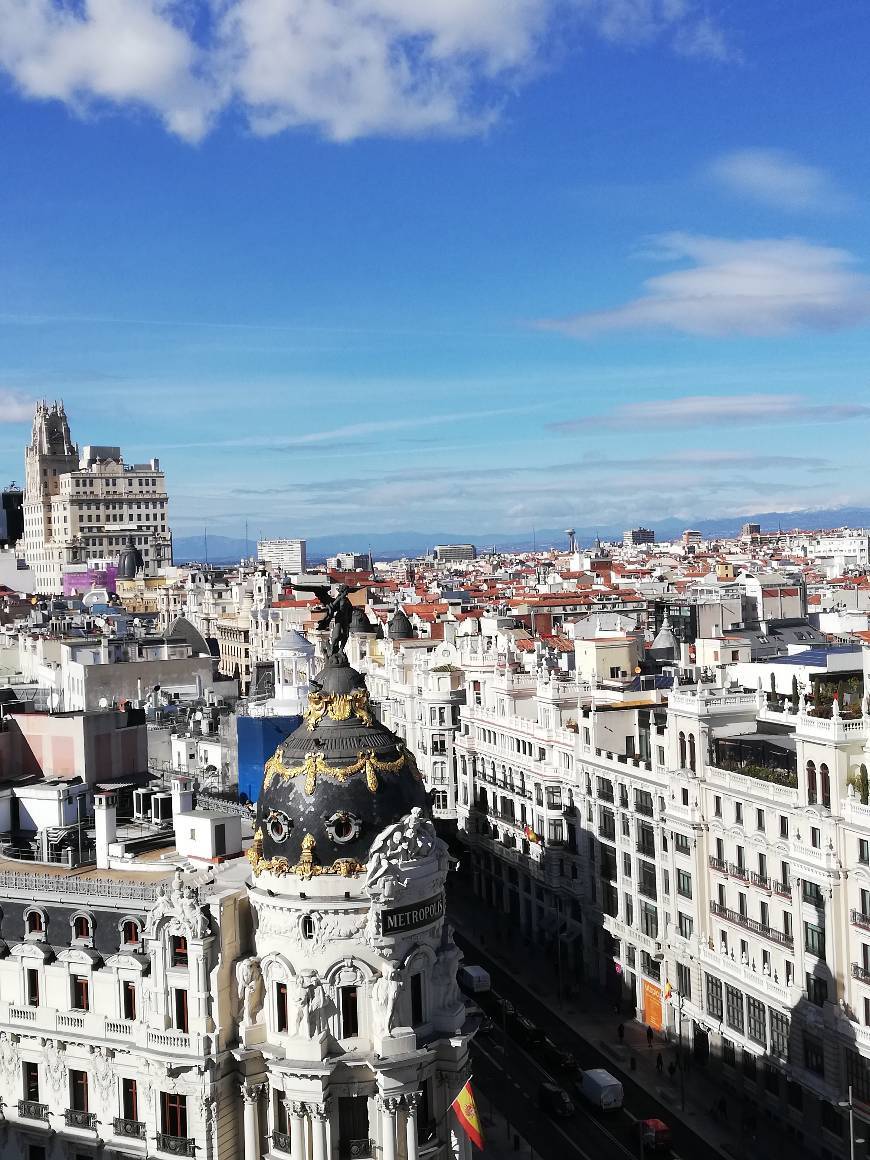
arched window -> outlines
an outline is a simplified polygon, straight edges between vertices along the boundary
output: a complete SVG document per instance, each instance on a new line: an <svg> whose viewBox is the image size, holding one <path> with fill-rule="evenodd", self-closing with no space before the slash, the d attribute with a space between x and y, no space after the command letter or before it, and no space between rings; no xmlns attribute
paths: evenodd
<svg viewBox="0 0 870 1160"><path fill-rule="evenodd" d="M91 920L85 915L76 915L73 920L73 935L76 940L89 940L92 936L92 929Z"/></svg>
<svg viewBox="0 0 870 1160"><path fill-rule="evenodd" d="M815 763L812 761L808 761L806 766L807 788L807 799L809 804L815 804L817 800L817 780Z"/></svg>
<svg viewBox="0 0 870 1160"><path fill-rule="evenodd" d="M692 772L696 772L696 743L694 734L689 734L689 768Z"/></svg>
<svg viewBox="0 0 870 1160"><path fill-rule="evenodd" d="M302 937L307 940L313 939L315 932L315 925L313 917L309 914L305 914L302 919L301 928Z"/></svg>
<svg viewBox="0 0 870 1160"><path fill-rule="evenodd" d="M45 933L45 921L43 913L35 909L26 912L26 932L30 935L37 935Z"/></svg>
<svg viewBox="0 0 870 1160"><path fill-rule="evenodd" d="M686 739L684 731L679 731L679 764L680 768L685 768L687 756L686 747Z"/></svg>
<svg viewBox="0 0 870 1160"><path fill-rule="evenodd" d="M131 946L138 945L141 940L141 933L139 923L133 919L128 919L123 922L121 931L122 937L122 944L126 946Z"/></svg>
<svg viewBox="0 0 870 1160"><path fill-rule="evenodd" d="M830 809L831 805L830 777L828 768L826 764L822 763L819 768L819 772L821 784L821 789L822 803L825 808Z"/></svg>

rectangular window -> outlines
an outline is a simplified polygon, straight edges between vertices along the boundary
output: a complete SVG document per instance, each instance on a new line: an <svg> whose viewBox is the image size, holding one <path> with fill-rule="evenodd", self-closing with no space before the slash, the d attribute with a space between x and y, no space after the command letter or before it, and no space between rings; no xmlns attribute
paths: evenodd
<svg viewBox="0 0 870 1160"><path fill-rule="evenodd" d="M709 1015L717 1020L721 1020L723 1013L723 986L721 980L707 973L706 978L706 1009Z"/></svg>
<svg viewBox="0 0 870 1160"><path fill-rule="evenodd" d="M678 993L691 1002L692 997L691 978L691 972L690 968L687 964L677 963L677 979Z"/></svg>
<svg viewBox="0 0 870 1160"><path fill-rule="evenodd" d="M859 839L858 845L859 849L859 862L866 864L870 864L870 842L866 839Z"/></svg>
<svg viewBox="0 0 870 1160"><path fill-rule="evenodd" d="M734 809L735 823L742 824L743 820L743 805L739 802L734 802Z"/></svg>
<svg viewBox="0 0 870 1160"><path fill-rule="evenodd" d="M811 846L814 848L819 849L821 845L820 829L817 827L811 827L810 833L811 835Z"/></svg>
<svg viewBox="0 0 870 1160"><path fill-rule="evenodd" d="M69 1073L71 1109L75 1111L88 1112L88 1074L84 1071L71 1069Z"/></svg>
<svg viewBox="0 0 870 1160"><path fill-rule="evenodd" d="M288 1031L288 997L287 984L279 981L275 986L276 1010L276 1024L278 1033L282 1033Z"/></svg>
<svg viewBox="0 0 870 1160"><path fill-rule="evenodd" d="M691 938L693 931L693 918L680 912L678 914L678 927L680 935L685 939Z"/></svg>
<svg viewBox="0 0 870 1160"><path fill-rule="evenodd" d="M764 1003L748 995L747 1000L747 1026L749 1038L766 1048L766 1009Z"/></svg>
<svg viewBox="0 0 870 1160"><path fill-rule="evenodd" d="M825 1073L824 1068L824 1057L822 1041L804 1032L804 1064L807 1069L818 1075L823 1077Z"/></svg>
<svg viewBox="0 0 870 1160"><path fill-rule="evenodd" d="M176 1029L186 1033L189 1029L188 1016L188 993L186 988L174 988L174 1025Z"/></svg>
<svg viewBox="0 0 870 1160"><path fill-rule="evenodd" d="M138 1121L138 1104L137 1081L134 1079L124 1077L121 1081L122 1110L123 1118L134 1121Z"/></svg>
<svg viewBox="0 0 870 1160"><path fill-rule="evenodd" d="M692 898L692 879L690 873L682 870L677 870L677 893L683 897L690 899Z"/></svg>
<svg viewBox="0 0 870 1160"><path fill-rule="evenodd" d="M744 997L743 992L726 984L725 989L725 1020L728 1026L742 1033L744 1029Z"/></svg>
<svg viewBox="0 0 870 1160"><path fill-rule="evenodd" d="M807 972L805 977L807 997L810 1002L817 1006L822 1007L827 1000L828 994L827 979L816 977Z"/></svg>
<svg viewBox="0 0 870 1160"><path fill-rule="evenodd" d="M641 928L645 934L652 938L658 938L658 920L656 907L652 906L649 903L641 902Z"/></svg>
<svg viewBox="0 0 870 1160"><path fill-rule="evenodd" d="M787 838L789 834L789 830L788 817L782 814L779 819L779 827L780 837Z"/></svg>
<svg viewBox="0 0 870 1160"><path fill-rule="evenodd" d="M161 1126L164 1134L178 1138L187 1138L187 1097L176 1093L168 1092L161 1092Z"/></svg>
<svg viewBox="0 0 870 1160"><path fill-rule="evenodd" d="M81 976L72 976L71 986L72 996L71 1005L73 1009L85 1011L89 1010L89 981L87 977Z"/></svg>
<svg viewBox="0 0 870 1160"><path fill-rule="evenodd" d="M357 986L343 986L340 990L341 1020L342 1038L349 1038L359 1035L358 1004Z"/></svg>
<svg viewBox="0 0 870 1160"><path fill-rule="evenodd" d="M623 853L623 872L625 877L631 878L632 874L632 865L631 856L627 853Z"/></svg>
<svg viewBox="0 0 870 1160"><path fill-rule="evenodd" d="M714 816L721 818L722 816L722 800L720 795L714 795Z"/></svg>
<svg viewBox="0 0 870 1160"><path fill-rule="evenodd" d="M186 936L173 936L171 940L171 966L188 966L188 949Z"/></svg>
<svg viewBox="0 0 870 1160"><path fill-rule="evenodd" d="M756 811L756 829L759 831L765 831L765 813L763 809L759 808Z"/></svg>
<svg viewBox="0 0 870 1160"><path fill-rule="evenodd" d="M39 973L37 969L33 968L28 968L26 972L26 1001L29 1006L39 1006L40 999L39 984Z"/></svg>
<svg viewBox="0 0 870 1160"><path fill-rule="evenodd" d="M690 839L685 835L678 833L674 833L674 844L675 852L682 855L690 856Z"/></svg>
<svg viewBox="0 0 870 1160"><path fill-rule="evenodd" d="M734 1043L727 1039L723 1039L722 1044L722 1053L723 1063L732 1068L736 1066L736 1053Z"/></svg>
<svg viewBox="0 0 870 1160"><path fill-rule="evenodd" d="M853 1097L865 1104L870 1102L870 1068L867 1061L857 1051L845 1050L846 1075L847 1085L852 1087Z"/></svg>
<svg viewBox="0 0 870 1160"><path fill-rule="evenodd" d="M655 868L652 864L638 859L638 877L639 875L638 887L639 893L648 898L655 900L657 898L656 875Z"/></svg>
<svg viewBox="0 0 870 1160"><path fill-rule="evenodd" d="M136 1020L136 987L134 981L125 980L122 984L122 998L123 1018L126 1020Z"/></svg>
<svg viewBox="0 0 870 1160"><path fill-rule="evenodd" d="M805 946L808 953L812 954L821 959L825 960L825 934L824 929L809 923L804 922Z"/></svg>
<svg viewBox="0 0 870 1160"><path fill-rule="evenodd" d="M417 973L411 976L411 997L412 1019L412 1026L416 1027L424 1021L423 1016L423 978L421 973Z"/></svg>
<svg viewBox="0 0 870 1160"><path fill-rule="evenodd" d="M33 1102L39 1102L39 1082L38 1065L36 1062L26 1061L22 1065L24 1099Z"/></svg>

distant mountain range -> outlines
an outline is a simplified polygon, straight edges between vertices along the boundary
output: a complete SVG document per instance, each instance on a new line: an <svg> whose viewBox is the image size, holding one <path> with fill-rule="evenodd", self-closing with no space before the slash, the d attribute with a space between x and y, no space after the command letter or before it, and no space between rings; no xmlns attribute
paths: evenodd
<svg viewBox="0 0 870 1160"><path fill-rule="evenodd" d="M474 543L479 552L493 547L507 551L566 547L567 539L563 529L542 529L532 532L489 532L484 534L402 531L387 533L336 533L312 537L307 540L308 559L313 564L341 551L371 552L375 559L390 559L427 554L435 544ZM770 512L692 520L670 518L651 522L659 541L677 538L686 528L696 528L707 538L730 537L738 534L745 522L759 523L763 531L870 526L870 508L844 507L828 509L814 509L791 512ZM204 536L180 537L174 540L175 562L205 561L207 554L209 563L235 563L246 553L245 539L214 535L208 537L207 553ZM614 525L575 528L578 543L584 546L594 543L596 537L606 540L621 540L624 528ZM256 541L248 540L247 549L252 554L256 549Z"/></svg>

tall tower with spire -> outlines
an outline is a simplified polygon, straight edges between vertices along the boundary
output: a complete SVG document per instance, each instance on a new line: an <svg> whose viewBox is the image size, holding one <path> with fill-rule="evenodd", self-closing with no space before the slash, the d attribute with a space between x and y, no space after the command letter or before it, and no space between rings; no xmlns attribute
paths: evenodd
<svg viewBox="0 0 870 1160"><path fill-rule="evenodd" d="M460 954L445 918L446 849L430 822L428 798L413 757L398 737L373 718L364 679L338 647L313 682L304 721L267 763L250 858L255 876L248 892L252 910L254 953L236 966L241 1006L238 1057L242 1081L246 1159L261 1160L260 1135L264 1121L275 1153L318 1160L378 1156L385 1160L468 1159L471 1149L450 1108L468 1076L468 1042L474 1028L456 984Z"/></svg>
<svg viewBox="0 0 870 1160"><path fill-rule="evenodd" d="M77 469L79 460L78 447L73 444L63 402L37 403L32 428L31 440L25 451L24 534L23 541L25 555L39 582L39 587L45 591L60 591L64 551L59 541L64 537L64 529L53 527L52 510L52 497L59 496L62 477Z"/></svg>

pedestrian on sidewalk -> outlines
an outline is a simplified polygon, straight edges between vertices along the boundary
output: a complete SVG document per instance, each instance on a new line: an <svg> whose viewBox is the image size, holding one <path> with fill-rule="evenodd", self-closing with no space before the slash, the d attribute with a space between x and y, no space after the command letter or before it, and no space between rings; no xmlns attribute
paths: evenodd
<svg viewBox="0 0 870 1160"><path fill-rule="evenodd" d="M648 1046L651 1049L653 1045L653 1032L651 1026L647 1025L646 1030L646 1035Z"/></svg>
<svg viewBox="0 0 870 1160"><path fill-rule="evenodd" d="M661 1075L663 1071L664 1067L663 1055L659 1052L656 1059L656 1070L659 1075Z"/></svg>
<svg viewBox="0 0 870 1160"><path fill-rule="evenodd" d="M617 1029L617 1033L620 1044L624 1043L625 1031L624 1024L620 1023Z"/></svg>

